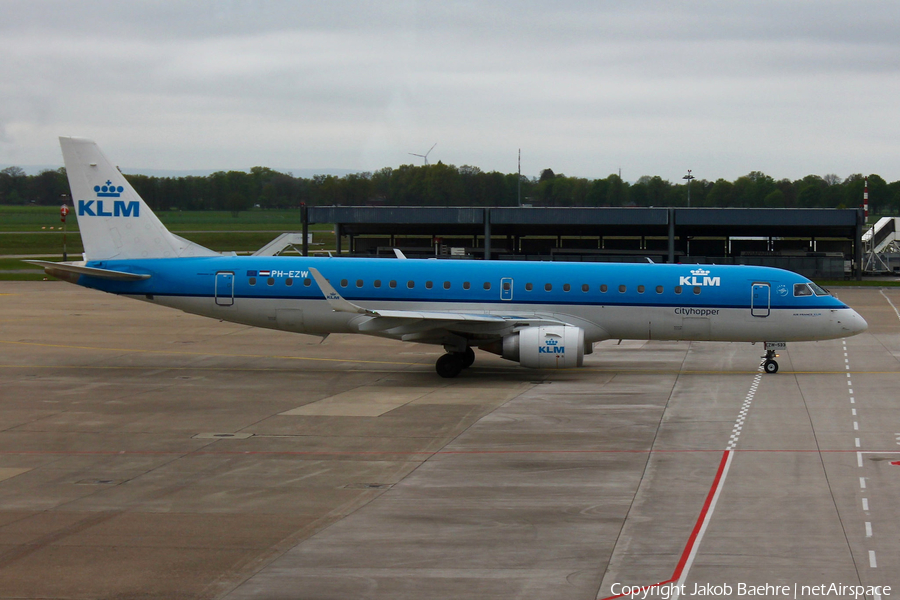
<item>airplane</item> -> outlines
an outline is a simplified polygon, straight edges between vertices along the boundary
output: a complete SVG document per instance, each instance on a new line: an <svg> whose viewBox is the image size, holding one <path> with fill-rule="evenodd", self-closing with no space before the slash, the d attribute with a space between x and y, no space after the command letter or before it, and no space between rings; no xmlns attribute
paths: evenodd
<svg viewBox="0 0 900 600"><path fill-rule="evenodd" d="M857 312L805 277L777 268L736 265L419 260L385 259L325 257L239 256L212 251L169 232L123 176L91 140L61 136L60 142L84 247L83 262L26 261L43 267L48 275L79 285L225 321L325 337L333 333L353 333L442 346L446 351L434 365L440 377L454 378L475 362L475 347L531 368L548 369L579 367L596 342L611 339L765 342L764 372L778 372L777 353L789 342L837 339L865 332L868 324Z"/></svg>

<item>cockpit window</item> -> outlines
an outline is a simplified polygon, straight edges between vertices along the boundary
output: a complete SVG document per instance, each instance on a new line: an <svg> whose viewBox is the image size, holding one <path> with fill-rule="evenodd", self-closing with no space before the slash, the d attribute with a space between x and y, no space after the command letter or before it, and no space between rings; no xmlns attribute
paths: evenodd
<svg viewBox="0 0 900 600"><path fill-rule="evenodd" d="M793 293L795 297L804 296L812 296L813 292L806 283L799 283L798 284L794 284Z"/></svg>
<svg viewBox="0 0 900 600"><path fill-rule="evenodd" d="M809 285L814 292L816 296L830 296L832 295L829 291L814 283L810 283Z"/></svg>

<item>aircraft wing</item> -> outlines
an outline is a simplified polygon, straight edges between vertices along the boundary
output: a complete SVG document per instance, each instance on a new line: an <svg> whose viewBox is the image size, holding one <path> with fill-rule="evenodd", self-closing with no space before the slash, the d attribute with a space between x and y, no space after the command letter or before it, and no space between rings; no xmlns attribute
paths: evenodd
<svg viewBox="0 0 900 600"><path fill-rule="evenodd" d="M504 315L473 313L407 310L388 310L364 308L343 298L316 268L310 268L310 272L322 291L326 300L336 312L355 313L369 318L360 320L357 325L359 332L386 335L410 341L425 341L425 338L440 336L441 331L466 337L497 337L510 334L518 328L540 325L567 325L560 320L534 314L516 314Z"/></svg>

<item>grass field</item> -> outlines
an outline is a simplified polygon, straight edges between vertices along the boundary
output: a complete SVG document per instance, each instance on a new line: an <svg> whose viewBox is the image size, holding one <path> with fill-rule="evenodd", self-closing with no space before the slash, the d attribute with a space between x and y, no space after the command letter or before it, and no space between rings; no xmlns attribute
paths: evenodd
<svg viewBox="0 0 900 600"><path fill-rule="evenodd" d="M226 211L171 211L156 214L168 229L189 240L216 251L225 252L252 253L270 242L283 232L298 232L303 228L299 210L252 210L239 213L237 217ZM16 259L2 258L11 255L45 255L54 260L61 259L63 248L63 236L58 207L16 206L0 206L0 280L16 280L43 279L43 271ZM314 239L311 251L334 251L335 241L332 224L316 224L309 227ZM67 223L66 246L70 261L79 259L83 248L76 220L70 212Z"/></svg>

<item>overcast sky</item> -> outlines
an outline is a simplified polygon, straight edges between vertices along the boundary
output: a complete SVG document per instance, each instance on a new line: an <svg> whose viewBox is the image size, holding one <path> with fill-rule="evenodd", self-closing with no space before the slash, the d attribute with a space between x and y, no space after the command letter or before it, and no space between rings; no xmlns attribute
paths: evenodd
<svg viewBox="0 0 900 600"><path fill-rule="evenodd" d="M900 10L897 0L683 1L652 2L641 0L448 2L407 0L360 2L214 0L210 1L0 1L0 165L62 164L57 135L91 137L121 167L157 169L341 168L364 171L413 163L436 142L429 160L514 173L518 148L522 149L522 173L532 177L547 167L566 175L596 178L621 170L626 181L653 174L677 182L690 168L698 178L731 180L757 169L778 179L820 174L878 173L889 181L900 179Z"/></svg>

